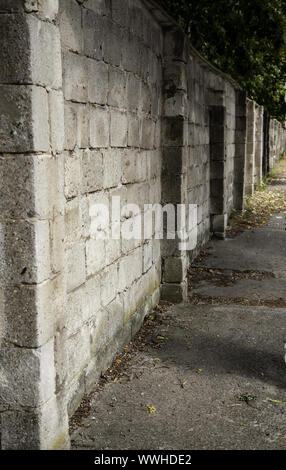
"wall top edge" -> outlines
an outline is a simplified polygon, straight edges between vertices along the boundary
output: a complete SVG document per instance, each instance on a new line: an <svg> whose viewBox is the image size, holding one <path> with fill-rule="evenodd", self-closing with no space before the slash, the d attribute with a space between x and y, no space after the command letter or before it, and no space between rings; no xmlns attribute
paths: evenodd
<svg viewBox="0 0 286 470"><path fill-rule="evenodd" d="M169 28L174 27L178 29L185 34L182 28L177 21L173 18L159 5L153 0L142 0L143 3L150 12L155 19L161 26L163 28ZM218 68L203 57L192 45L188 37L189 46L191 54L195 56L199 59L202 66L207 67L213 72L223 78L233 86L237 90L242 90L241 86L230 76Z"/></svg>

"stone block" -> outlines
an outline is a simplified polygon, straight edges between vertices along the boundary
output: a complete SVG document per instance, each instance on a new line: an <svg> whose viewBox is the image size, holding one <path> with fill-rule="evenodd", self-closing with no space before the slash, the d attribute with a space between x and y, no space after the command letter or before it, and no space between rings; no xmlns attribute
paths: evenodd
<svg viewBox="0 0 286 470"><path fill-rule="evenodd" d="M0 382L0 402L2 406L19 406L36 407L44 403L52 397L55 389L54 348L53 339L40 348L36 349L30 349L1 345L0 353L1 363L0 369L1 371L1 376L6 378Z"/></svg>
<svg viewBox="0 0 286 470"><path fill-rule="evenodd" d="M67 287L68 291L71 291L76 288L83 284L86 280L85 254L85 245L82 241L82 243L76 243L69 246L66 250L66 265Z"/></svg>
<svg viewBox="0 0 286 470"><path fill-rule="evenodd" d="M93 192L102 189L102 181L104 173L104 161L102 152L98 150L91 151L88 149L83 151L82 164L82 192L85 193Z"/></svg>
<svg viewBox="0 0 286 470"><path fill-rule="evenodd" d="M185 123L183 117L170 117L163 119L163 141L165 146L174 146L176 147L184 145L184 132Z"/></svg>
<svg viewBox="0 0 286 470"><path fill-rule="evenodd" d="M33 83L38 85L50 87L56 89L61 88L62 84L62 71L60 35L58 27L51 23L44 21L40 21L32 15L28 15L27 20L29 29L30 39L31 55L30 57Z"/></svg>
<svg viewBox="0 0 286 470"><path fill-rule="evenodd" d="M142 157L143 159L143 152L139 153L138 151L132 151L128 150L128 151L124 153L122 164L122 182L125 183L134 183L139 181L139 176L138 178L139 170L139 163L141 159Z"/></svg>
<svg viewBox="0 0 286 470"><path fill-rule="evenodd" d="M103 58L104 32L103 25L102 16L94 11L87 9L83 9L83 23L84 45L84 53L87 57L94 58L100 60Z"/></svg>
<svg viewBox="0 0 286 470"><path fill-rule="evenodd" d="M170 283L178 283L183 282L186 276L186 263L184 259L185 258L183 258L170 257L165 259L164 264L164 276L165 282Z"/></svg>
<svg viewBox="0 0 286 470"><path fill-rule="evenodd" d="M78 138L78 123L77 110L76 106L72 103L68 103L66 102L64 106L64 112L65 134L65 141L64 146L65 150L73 150L77 144Z"/></svg>
<svg viewBox="0 0 286 470"><path fill-rule="evenodd" d="M123 300L124 314L124 324L131 324L131 332L132 330L132 322L133 316L137 314L140 310L141 316L144 309L144 304L146 292L144 286L143 282L139 280L139 281L135 283L130 287L125 290L121 295Z"/></svg>
<svg viewBox="0 0 286 470"><path fill-rule="evenodd" d="M80 192L81 186L81 169L82 151L77 150L73 152L65 152L64 158L65 160L65 195L67 199L77 196Z"/></svg>
<svg viewBox="0 0 286 470"><path fill-rule="evenodd" d="M63 95L61 91L56 91L52 90L48 93L49 103L50 127L50 131L51 147L53 152L59 153L63 151L64 147L65 136L64 115L64 104Z"/></svg>
<svg viewBox="0 0 286 470"><path fill-rule="evenodd" d="M142 126L141 147L145 149L153 149L154 147L155 126L155 124L153 120L148 118L143 118L142 125Z"/></svg>
<svg viewBox="0 0 286 470"><path fill-rule="evenodd" d="M172 176L170 175L166 177L164 176L162 179L162 202L165 204L178 204L182 203L182 192L184 188L183 185L182 176Z"/></svg>
<svg viewBox="0 0 286 470"><path fill-rule="evenodd" d="M32 86L0 85L1 98L0 137L0 151L17 153L33 151L41 151L45 152L49 150L49 133L48 110L48 102L47 93L43 88Z"/></svg>
<svg viewBox="0 0 286 470"><path fill-rule="evenodd" d="M63 58L63 85L64 95L66 100L71 100L77 102L86 103L88 100L88 79L87 62L86 58L72 52L65 51Z"/></svg>
<svg viewBox="0 0 286 470"><path fill-rule="evenodd" d="M64 146L66 150L73 150L77 146L80 148L84 148L88 147L89 129L88 108L83 104L66 102L64 111L65 117L65 142Z"/></svg>
<svg viewBox="0 0 286 470"><path fill-rule="evenodd" d="M176 60L186 62L187 56L186 44L187 38L185 34L180 30L174 27L174 29L168 31L165 37L164 52L166 56L172 60Z"/></svg>
<svg viewBox="0 0 286 470"><path fill-rule="evenodd" d="M143 247L143 273L146 273L151 267L153 263L153 246L152 241L148 241L150 242L145 243Z"/></svg>
<svg viewBox="0 0 286 470"><path fill-rule="evenodd" d="M83 46L83 34L81 20L81 6L74 0L60 0L60 7L59 24L61 36L62 46L68 49L78 53L82 52Z"/></svg>
<svg viewBox="0 0 286 470"><path fill-rule="evenodd" d="M117 262L105 268L102 272L100 276L101 281L101 305L104 307L114 300L117 294L118 288L118 269Z"/></svg>
<svg viewBox="0 0 286 470"><path fill-rule="evenodd" d="M97 313L90 323L91 343L91 356L93 357L97 355L99 350L103 348L110 340L109 331L109 318L107 309L101 308Z"/></svg>
<svg viewBox="0 0 286 470"><path fill-rule="evenodd" d="M112 147L126 147L127 145L127 116L126 114L119 111L111 110L110 134L110 143Z"/></svg>
<svg viewBox="0 0 286 470"><path fill-rule="evenodd" d="M60 216L54 217L54 219L49 221L50 227L50 247L51 269L52 273L56 274L64 270L64 265L65 261L64 256L65 227L64 217L61 214Z"/></svg>
<svg viewBox="0 0 286 470"><path fill-rule="evenodd" d="M95 148L107 148L109 145L109 113L106 109L98 107L92 106L90 109L89 132L90 147Z"/></svg>
<svg viewBox="0 0 286 470"><path fill-rule="evenodd" d="M2 414L1 439L1 446L3 450L58 450L69 449L70 443L68 432L68 419L66 409L66 404L64 399L58 395L47 402L40 407L33 410L14 410L8 411Z"/></svg>
<svg viewBox="0 0 286 470"><path fill-rule="evenodd" d="M131 334L132 338L139 332L143 324L146 313L144 306L141 306L132 316L130 320L131 326ZM147 305L147 300L146 298L146 304L144 305Z"/></svg>
<svg viewBox="0 0 286 470"><path fill-rule="evenodd" d="M50 274L50 253L49 222L43 220L34 222L22 221L1 222L0 227L0 281L2 284L17 283L24 283L28 284L35 283L40 283L49 278Z"/></svg>
<svg viewBox="0 0 286 470"><path fill-rule="evenodd" d="M119 265L119 274L118 285L119 291L123 291L127 288L130 287L135 280L139 279L142 274L142 249L143 248L139 247L131 253L126 256L120 260Z"/></svg>
<svg viewBox="0 0 286 470"><path fill-rule="evenodd" d="M224 126L214 125L215 126L210 126L210 140L211 144L217 144L224 143L227 136L226 135L225 127Z"/></svg>
<svg viewBox="0 0 286 470"><path fill-rule="evenodd" d="M114 67L110 67L109 72L109 84L108 101L108 105L115 107L122 108L126 108L127 103L126 102L126 73Z"/></svg>
<svg viewBox="0 0 286 470"><path fill-rule="evenodd" d="M69 381L71 381L77 377L84 373L84 370L87 366L89 362L90 358L90 344L89 325L83 325L81 329L71 336L69 337L66 345L67 351L67 376Z"/></svg>
<svg viewBox="0 0 286 470"><path fill-rule="evenodd" d="M0 179L2 183L0 191L0 212L3 218L24 218L39 217L44 218L52 215L53 211L58 212L61 205L59 192L62 191L61 183L58 179L57 170L57 163L56 159L48 155L25 155L4 154L0 159ZM55 185L55 190L51 192L51 185Z"/></svg>
<svg viewBox="0 0 286 470"><path fill-rule="evenodd" d="M163 151L162 166L162 173L164 176L171 175L178 175L182 174L183 170L183 151L182 147L169 147L171 148L166 147Z"/></svg>
<svg viewBox="0 0 286 470"><path fill-rule="evenodd" d="M0 26L2 39L1 44L0 58L2 66L0 72L0 83L4 84L5 83L31 83L30 53L29 36L29 31L25 15L19 13L15 15L5 15L1 14L0 19ZM14 5L14 11L20 11L21 0L18 1L12 0L10 1L0 2L0 12L13 10L13 3Z"/></svg>
<svg viewBox="0 0 286 470"><path fill-rule="evenodd" d="M68 415L69 417L73 416L76 411L79 407L84 396L86 392L85 381L85 377L86 371L89 367L88 365L86 369L80 376L76 376L69 384L69 388L67 396L67 409Z"/></svg>
<svg viewBox="0 0 286 470"><path fill-rule="evenodd" d="M136 114L129 114L128 117L128 139L127 143L128 147L132 147L139 148L140 146L140 122Z"/></svg>
<svg viewBox="0 0 286 470"><path fill-rule="evenodd" d="M121 150L110 149L112 150L107 150L103 152L103 188L108 188L117 187L121 182L121 175L122 171L121 169L123 156Z"/></svg>
<svg viewBox="0 0 286 470"><path fill-rule="evenodd" d="M138 110L140 106L141 88L141 80L137 77L132 74L128 74L127 83L127 95L128 109L131 111L136 111Z"/></svg>
<svg viewBox="0 0 286 470"><path fill-rule="evenodd" d="M52 337L54 333L56 317L62 313L64 299L62 294L63 286L62 277L58 276L51 280L47 281L37 286L30 285L7 286L1 290L0 296L1 300L1 307L0 322L4 325L1 329L1 336L7 341L21 347L32 348L37 348L48 342Z"/></svg>
<svg viewBox="0 0 286 470"><path fill-rule="evenodd" d="M100 276L94 276L86 281L86 283L79 288L75 290L68 295L67 302L66 327L69 335L73 334L81 328L88 321L99 314L101 302Z"/></svg>
<svg viewBox="0 0 286 470"><path fill-rule="evenodd" d="M166 283L161 286L161 299L164 300L174 303L178 303L186 301L187 297L187 285L184 281L183 283L177 284L174 283L170 284Z"/></svg>
<svg viewBox="0 0 286 470"><path fill-rule="evenodd" d="M121 240L115 240L111 238L110 238L105 241L106 265L111 265L109 264L113 263L119 259L121 255Z"/></svg>
<svg viewBox="0 0 286 470"><path fill-rule="evenodd" d="M150 114L151 110L151 88L146 83L142 82L141 85L141 99L140 97L142 111L147 114Z"/></svg>
<svg viewBox="0 0 286 470"><path fill-rule="evenodd" d="M79 198L74 198L67 201L65 207L65 213L64 222L65 230L64 228L65 236L65 243L74 243L79 241L81 237L82 229L81 216L80 209Z"/></svg>
<svg viewBox="0 0 286 470"><path fill-rule="evenodd" d="M167 98L173 97L178 90L187 91L187 78L186 73L187 71L186 64L180 61L173 61L175 62L170 62L165 65L164 72L164 92Z"/></svg>
<svg viewBox="0 0 286 470"><path fill-rule="evenodd" d="M99 62L92 59L88 59L88 99L90 103L98 104L103 105L107 103L107 96L109 87L108 68L107 64L103 62Z"/></svg>
<svg viewBox="0 0 286 470"><path fill-rule="evenodd" d="M106 264L105 249L105 240L95 239L90 239L86 241L86 256L87 276L91 276L99 272L104 268Z"/></svg>
<svg viewBox="0 0 286 470"><path fill-rule="evenodd" d="M32 87L31 93L32 107L32 114L31 118L33 125L33 140L34 144L33 146L35 151L46 151L50 149L49 136L50 129L49 128L49 122L48 99L47 92L43 88L39 87Z"/></svg>
<svg viewBox="0 0 286 470"><path fill-rule="evenodd" d="M131 339L131 325L124 325L124 328L119 332L114 340L107 343L99 350L87 369L85 377L86 389L90 391L94 388L94 384L98 381L99 376L103 374L112 363L119 351L122 351L123 346L129 343Z"/></svg>
<svg viewBox="0 0 286 470"><path fill-rule="evenodd" d="M210 175L211 179L219 180L223 178L224 174L224 169L225 165L223 161L212 161L210 167Z"/></svg>
<svg viewBox="0 0 286 470"><path fill-rule="evenodd" d="M122 234L122 254L126 254L132 251L136 248L141 246L142 242L142 219L140 214L138 215L132 216L123 221L121 226Z"/></svg>
<svg viewBox="0 0 286 470"><path fill-rule="evenodd" d="M222 233L222 235L225 231L227 226L227 218L228 220L227 214L223 214L221 215L214 215L212 218L212 228L213 232L217 234Z"/></svg>
<svg viewBox="0 0 286 470"><path fill-rule="evenodd" d="M109 211L109 194L103 191L102 191L87 195L88 203L88 208L90 223L90 230L88 236L92 237L91 238L104 240L109 233L109 226L110 222ZM109 212L106 214L107 210ZM107 217L107 220L104 218Z"/></svg>
<svg viewBox="0 0 286 470"><path fill-rule="evenodd" d="M117 296L106 308L106 309L108 313L109 335L110 338L113 339L112 338L116 339L117 336L123 328L123 317L124 315L123 304L122 300L118 297Z"/></svg>
<svg viewBox="0 0 286 470"><path fill-rule="evenodd" d="M215 143L210 146L210 155L212 160L219 160L223 161L226 157L227 148L226 147L224 144L225 143Z"/></svg>
<svg viewBox="0 0 286 470"><path fill-rule="evenodd" d="M123 33L121 27L115 23L111 21L111 19L107 17L101 17L101 23L102 21L104 39L103 50L104 61L114 66L121 66L122 46Z"/></svg>

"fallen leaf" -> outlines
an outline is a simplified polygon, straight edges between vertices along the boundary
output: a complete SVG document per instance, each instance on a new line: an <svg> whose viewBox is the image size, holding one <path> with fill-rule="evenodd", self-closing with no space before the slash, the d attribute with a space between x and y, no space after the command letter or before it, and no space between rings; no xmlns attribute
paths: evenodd
<svg viewBox="0 0 286 470"><path fill-rule="evenodd" d="M156 408L153 406L146 405L147 408L150 415L154 414L156 412Z"/></svg>
<svg viewBox="0 0 286 470"><path fill-rule="evenodd" d="M274 403L279 404L285 405L284 404L286 403L279 400L272 399L267 397L266 400L267 400Z"/></svg>

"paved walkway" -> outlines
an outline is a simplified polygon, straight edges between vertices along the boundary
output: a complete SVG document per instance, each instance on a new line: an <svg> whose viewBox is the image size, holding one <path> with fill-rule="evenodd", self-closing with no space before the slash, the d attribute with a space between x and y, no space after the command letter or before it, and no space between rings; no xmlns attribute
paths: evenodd
<svg viewBox="0 0 286 470"><path fill-rule="evenodd" d="M208 244L206 253L190 270L190 303L176 305L154 315L146 326L136 344L127 348L125 353L117 362L118 370L109 371L106 378L90 397L75 417L71 436L73 449L277 449L286 450L286 365L284 361L284 341L286 337L286 214L276 214L261 228L244 232L231 239L212 241ZM280 180L278 189L286 189Z"/></svg>

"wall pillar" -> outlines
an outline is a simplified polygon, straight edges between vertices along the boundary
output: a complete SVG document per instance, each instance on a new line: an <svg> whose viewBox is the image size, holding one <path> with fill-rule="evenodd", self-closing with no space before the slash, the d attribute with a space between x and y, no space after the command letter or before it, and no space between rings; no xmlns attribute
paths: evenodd
<svg viewBox="0 0 286 470"><path fill-rule="evenodd" d="M227 224L227 212L225 206L225 189L226 183L225 168L227 155L226 152L226 119L225 96L224 90L218 90L210 89L208 98L209 108L209 133L210 139L209 143L210 147L210 208L211 230L216 237L223 238Z"/></svg>
<svg viewBox="0 0 286 470"><path fill-rule="evenodd" d="M254 177L255 155L255 102L247 99L247 143L246 152L245 175L245 196L253 195L254 191Z"/></svg>
<svg viewBox="0 0 286 470"><path fill-rule="evenodd" d="M256 104L255 111L256 118L255 129L255 169L254 184L257 185L261 184L262 180L262 169L263 147L263 107Z"/></svg>
<svg viewBox="0 0 286 470"><path fill-rule="evenodd" d="M173 28L165 33L165 41L164 92L162 145L163 151L162 174L162 205L174 204L177 217L177 204L187 204L187 186L186 182L187 174L186 158L187 131L188 127L187 112L186 49L186 39L182 32ZM187 277L188 257L186 251L180 251L180 241L176 232L173 239L164 239L161 244L162 260L162 299L178 303L187 299ZM163 232L166 238L166 225Z"/></svg>
<svg viewBox="0 0 286 470"><path fill-rule="evenodd" d="M269 159L270 155L269 142L269 133L270 117L266 110L264 108L263 115L263 164L262 166L263 176L267 175L269 171Z"/></svg>
<svg viewBox="0 0 286 470"><path fill-rule="evenodd" d="M65 300L63 190L63 164L61 154L64 139L61 56L59 31L55 23L58 1L38 2L1 1L0 18L2 37L1 51L0 90L1 125L0 130L0 172L1 176L0 219L0 391L1 449L54 449L67 448L69 444L67 410L62 386L64 379L55 370L60 370L59 363L64 357L57 344L57 334L62 325L62 313Z"/></svg>
<svg viewBox="0 0 286 470"><path fill-rule="evenodd" d="M236 90L236 107L236 119L235 142L234 174L234 208L237 210L243 210L244 206L245 165L246 159L246 138L247 118L246 97L246 93L241 90Z"/></svg>
<svg viewBox="0 0 286 470"><path fill-rule="evenodd" d="M210 207L212 231L217 237L224 237L225 230L227 225L227 215L224 210L225 175L225 163L226 159L225 150L225 135L226 115L225 106L210 106L210 171L211 175L210 184Z"/></svg>

